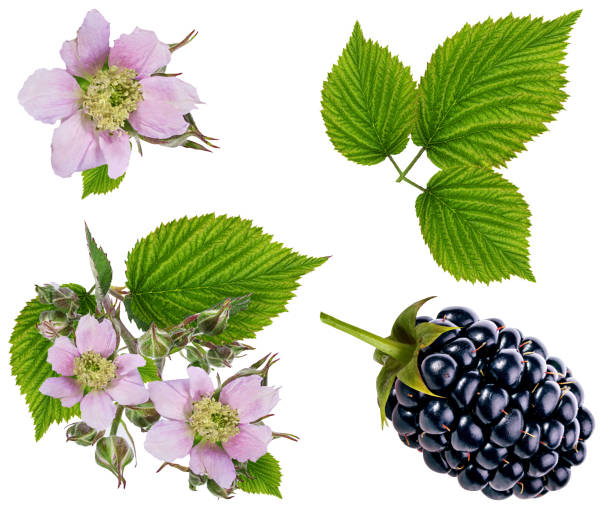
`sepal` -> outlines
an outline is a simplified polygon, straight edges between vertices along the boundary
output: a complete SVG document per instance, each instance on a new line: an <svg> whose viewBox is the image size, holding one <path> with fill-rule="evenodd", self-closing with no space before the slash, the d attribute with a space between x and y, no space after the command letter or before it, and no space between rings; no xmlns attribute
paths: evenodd
<svg viewBox="0 0 612 526"><path fill-rule="evenodd" d="M116 476L118 481L118 488L122 485L125 489L126 481L124 475L124 469L134 458L134 452L132 448L124 438L117 436L108 436L100 439L96 445L95 459L98 465L108 470Z"/></svg>
<svg viewBox="0 0 612 526"><path fill-rule="evenodd" d="M91 446L93 445L104 436L104 431L100 431L92 428L84 422L77 422L69 425L66 429L66 440L70 442L74 442L79 445L84 446Z"/></svg>

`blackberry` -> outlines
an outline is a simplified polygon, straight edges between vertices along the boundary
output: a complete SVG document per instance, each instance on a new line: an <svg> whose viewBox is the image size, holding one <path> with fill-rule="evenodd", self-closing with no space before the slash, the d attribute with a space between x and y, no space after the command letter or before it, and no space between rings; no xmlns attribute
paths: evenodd
<svg viewBox="0 0 612 526"><path fill-rule="evenodd" d="M584 390L560 358L550 356L544 344L536 337L524 337L518 329L508 327L498 318L480 320L473 310L462 307L450 307L439 312L435 319L418 316L417 323L433 323L458 328L444 334L419 352L418 361L422 378L429 390L440 397L429 396L407 386L397 379L388 401L393 407L389 414L404 444L422 451L425 464L434 471L456 477L463 489L481 492L491 499L501 500L513 495L522 499L538 497L565 487L570 478L571 469L584 461L586 454L586 441L594 430L594 417L584 406Z"/></svg>
<svg viewBox="0 0 612 526"><path fill-rule="evenodd" d="M563 488L569 483L571 471L586 460L586 442L594 431L594 416L584 405L584 389L562 359L551 355L542 341L507 325L499 318L480 319L472 309L455 306L444 309L434 318L417 315L420 307L431 298L426 298L406 308L395 321L389 338L384 338L322 313L321 321L377 347L373 358L382 366L376 384L382 422L390 418L403 444L422 453L425 464L433 471L455 477L463 489L480 492L494 500L502 500L514 495L521 499L540 497Z"/></svg>

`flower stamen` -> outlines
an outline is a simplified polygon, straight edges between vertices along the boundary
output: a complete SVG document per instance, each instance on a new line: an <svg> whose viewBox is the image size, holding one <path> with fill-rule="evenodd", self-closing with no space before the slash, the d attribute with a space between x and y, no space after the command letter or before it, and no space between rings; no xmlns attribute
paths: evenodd
<svg viewBox="0 0 612 526"><path fill-rule="evenodd" d="M223 443L238 434L239 430L238 426L239 422L238 411L213 399L205 397L193 404L193 412L189 422L191 426L202 438L204 443L209 442L214 443L219 442Z"/></svg>
<svg viewBox="0 0 612 526"><path fill-rule="evenodd" d="M105 388L112 380L116 378L116 365L111 361L105 358L101 355L93 351L88 351L75 358L74 363L74 374L79 382L84 386L94 390L99 390Z"/></svg>
<svg viewBox="0 0 612 526"><path fill-rule="evenodd" d="M139 102L143 99L142 86L136 78L136 72L131 69L113 66L94 75L83 98L83 111L95 121L97 130L113 132L119 130L130 114L137 109Z"/></svg>

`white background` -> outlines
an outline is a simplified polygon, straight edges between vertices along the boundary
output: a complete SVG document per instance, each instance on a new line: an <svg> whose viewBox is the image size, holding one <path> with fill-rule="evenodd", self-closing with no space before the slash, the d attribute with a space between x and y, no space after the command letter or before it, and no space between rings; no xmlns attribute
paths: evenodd
<svg viewBox="0 0 612 526"><path fill-rule="evenodd" d="M82 2L15 2L4 6L1 25L4 51L1 91L2 139L2 338L7 342L15 316L33 293L33 284L50 281L91 283L83 234L84 219L115 265L115 285L123 284L125 255L135 242L165 220L215 211L249 218L289 246L309 255L334 257L304 280L288 310L260 334L251 358L270 352L281 352L282 360L273 370L272 381L284 386L273 427L302 436L300 444L275 440L270 451L282 461L284 499L241 494L229 502L187 489L185 475L170 469L155 475L158 464L140 446L138 468L129 467L127 490L116 490L111 475L94 464L92 450L64 443L62 426L54 426L39 443L34 443L32 423L8 367L8 344L1 374L3 419L0 454L5 516L20 524L82 522L96 526L116 519L125 524L169 521L208 524L308 524L312 522L468 524L485 517L497 524L570 523L602 508L609 494L610 451L609 381L612 371L610 340L610 128L609 7L607 2L572 1L542 2L218 2L185 0L176 2L106 1L98 6ZM394 182L396 175L390 163L367 168L349 162L332 149L320 116L320 87L359 18L366 36L387 44L419 78L434 47L466 23L509 14L554 17L581 7L585 10L572 33L567 57L570 98L547 133L535 139L503 172L525 194L533 213L531 260L537 284L515 279L488 286L459 283L436 266L421 239L414 211L415 188ZM414 300L433 294L440 296L423 310L431 315L448 304L469 304L483 316L496 316L544 340L553 354L563 357L586 388L586 402L598 419L585 464L574 470L569 487L534 501L507 500L499 503L461 489L454 479L428 471L419 454L402 446L392 430L380 431L374 389L376 370L369 347L319 323L320 309L384 335L398 312ZM81 177L62 180L52 173L49 156L52 127L32 120L16 102L23 80L37 68L63 67L58 51L63 40L73 38L88 8L98 7L111 23L111 39L138 26L155 30L162 41L176 42L194 27L201 33L193 43L174 55L169 71L181 71L207 104L194 113L204 132L220 138L221 149L212 154L145 146L144 158L133 156L125 182L111 195L80 200ZM435 170L424 156L411 174L422 185ZM410 145L400 164L406 164L416 150ZM183 375L176 363L170 374Z"/></svg>

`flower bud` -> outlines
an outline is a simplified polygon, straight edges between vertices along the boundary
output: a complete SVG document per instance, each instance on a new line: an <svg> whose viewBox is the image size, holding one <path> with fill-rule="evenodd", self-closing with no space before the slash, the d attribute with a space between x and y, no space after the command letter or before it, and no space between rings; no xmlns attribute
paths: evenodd
<svg viewBox="0 0 612 526"><path fill-rule="evenodd" d="M125 488L126 481L123 474L125 467L134 459L134 453L131 447L124 438L117 436L102 437L96 445L95 459L98 465L112 472L118 478L118 488L122 483Z"/></svg>
<svg viewBox="0 0 612 526"><path fill-rule="evenodd" d="M153 360L168 357L173 346L172 337L168 332L158 329L154 323L152 323L148 331L143 334L138 340L139 351L142 356Z"/></svg>
<svg viewBox="0 0 612 526"><path fill-rule="evenodd" d="M125 415L131 423L140 428L142 432L146 432L160 419L160 415L150 403L136 407L125 409Z"/></svg>
<svg viewBox="0 0 612 526"><path fill-rule="evenodd" d="M201 312L198 316L196 322L198 330L203 334L209 336L215 336L223 332L226 328L229 320L231 309L231 300L227 299L223 304Z"/></svg>
<svg viewBox="0 0 612 526"><path fill-rule="evenodd" d="M50 284L46 284L43 286L36 285L35 287L40 303L45 304L52 304L55 292L59 288L55 285Z"/></svg>
<svg viewBox="0 0 612 526"><path fill-rule="evenodd" d="M74 316L77 312L79 307L79 297L73 290L68 287L62 287L52 284L46 284L43 286L36 286L36 290L38 295L39 301L44 304L51 304L58 310L67 314L70 316Z"/></svg>
<svg viewBox="0 0 612 526"><path fill-rule="evenodd" d="M183 348L188 345L191 341L193 336L193 329L185 327L179 327L172 329L171 334L173 347L178 348Z"/></svg>
<svg viewBox="0 0 612 526"><path fill-rule="evenodd" d="M50 311L42 311L39 317L39 322L36 327L42 336L50 340L53 340L62 335L66 335L70 334L72 326L65 313L58 311Z"/></svg>
<svg viewBox="0 0 612 526"><path fill-rule="evenodd" d="M188 481L190 490L196 491L198 487L206 484L209 478L205 475L198 475L190 471L189 473L189 477Z"/></svg>
<svg viewBox="0 0 612 526"><path fill-rule="evenodd" d="M208 351L199 345L194 342L193 344L185 348L185 355L190 365L199 367L203 369L208 372L210 372L210 365L207 357Z"/></svg>
<svg viewBox="0 0 612 526"><path fill-rule="evenodd" d="M207 488L209 492L216 496L221 498L228 499L232 498L231 494L233 488L225 489L220 486L212 479L208 479L207 484Z"/></svg>
<svg viewBox="0 0 612 526"><path fill-rule="evenodd" d="M101 438L104 436L104 431L99 431L92 428L83 422L77 422L68 426L66 430L66 440L75 442L80 445L85 446L90 446L96 443Z"/></svg>

